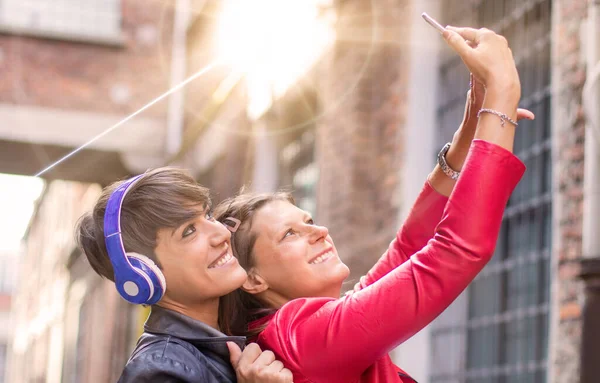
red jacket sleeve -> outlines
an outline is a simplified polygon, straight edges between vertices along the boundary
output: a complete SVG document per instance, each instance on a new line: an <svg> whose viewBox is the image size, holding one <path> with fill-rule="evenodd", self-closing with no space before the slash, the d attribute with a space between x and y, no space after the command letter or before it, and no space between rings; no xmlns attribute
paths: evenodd
<svg viewBox="0 0 600 383"><path fill-rule="evenodd" d="M373 284L355 293L340 299L322 298L307 298L292 300L278 311L258 339L265 347L269 347L293 370L300 371L309 379L318 377L322 381L354 381L373 363L420 330L442 312L467 286L490 259L494 251L505 206L511 193L524 173L525 167L517 157L500 147L480 140L474 140L461 175L445 207L442 218L433 237L426 246L403 263ZM399 251L397 241L393 245Z"/></svg>
<svg viewBox="0 0 600 383"><path fill-rule="evenodd" d="M407 260L413 254L424 247L429 239L433 237L436 227L440 221L448 198L434 190L427 180L417 199L411 209L404 223L393 240L388 249L378 261L360 281L355 290L361 289L373 283Z"/></svg>

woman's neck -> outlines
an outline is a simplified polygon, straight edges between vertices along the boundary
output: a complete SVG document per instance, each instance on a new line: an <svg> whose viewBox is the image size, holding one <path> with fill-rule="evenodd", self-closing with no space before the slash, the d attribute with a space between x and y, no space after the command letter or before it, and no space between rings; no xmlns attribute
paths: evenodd
<svg viewBox="0 0 600 383"><path fill-rule="evenodd" d="M193 304L183 304L172 300L165 296L157 305L166 309L174 311L187 316L193 319L198 320L220 331L218 323L219 299L213 299L206 301L197 302Z"/></svg>

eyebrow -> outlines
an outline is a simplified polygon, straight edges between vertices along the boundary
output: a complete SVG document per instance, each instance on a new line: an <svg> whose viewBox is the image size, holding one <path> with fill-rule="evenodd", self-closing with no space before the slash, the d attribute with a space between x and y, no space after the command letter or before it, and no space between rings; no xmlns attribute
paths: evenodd
<svg viewBox="0 0 600 383"><path fill-rule="evenodd" d="M172 230L171 236L174 236L176 231L186 224L193 220L195 220L198 216L203 215L205 215L209 210L210 212L211 206L208 204L204 204L201 212L188 220L187 220L183 222Z"/></svg>
<svg viewBox="0 0 600 383"><path fill-rule="evenodd" d="M303 212L302 220L304 222L309 219L313 219L311 215L307 212ZM287 222L285 222L282 226L281 224L281 229L277 231L280 232L287 229L291 224Z"/></svg>

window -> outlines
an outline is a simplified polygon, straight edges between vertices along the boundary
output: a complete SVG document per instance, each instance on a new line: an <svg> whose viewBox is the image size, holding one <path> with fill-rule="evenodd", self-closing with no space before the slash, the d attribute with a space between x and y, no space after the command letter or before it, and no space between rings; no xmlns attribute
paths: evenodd
<svg viewBox="0 0 600 383"><path fill-rule="evenodd" d="M551 229L551 155L550 132L551 76L550 41L551 19L551 0L483 0L472 2L453 0L444 2L444 14L449 16L448 24L486 26L506 36L513 52L522 83L522 99L520 105L533 111L537 120L521 122L516 137L514 151L527 166L527 171L511 198L505 214L495 256L467 291L462 314L445 313L441 320L435 322L432 332L433 360L431 374L431 383L505 383L512 382L541 383L546 381L546 373L549 303ZM441 131L439 145L449 140L462 117L468 74L459 58L448 49L443 52L440 66L441 90L438 102L438 115ZM465 353L451 358L452 363L436 363L441 357L435 346L441 342L450 353Z"/></svg>
<svg viewBox="0 0 600 383"><path fill-rule="evenodd" d="M119 42L121 35L121 7L120 0L0 0L0 28L5 31L47 37L104 42Z"/></svg>

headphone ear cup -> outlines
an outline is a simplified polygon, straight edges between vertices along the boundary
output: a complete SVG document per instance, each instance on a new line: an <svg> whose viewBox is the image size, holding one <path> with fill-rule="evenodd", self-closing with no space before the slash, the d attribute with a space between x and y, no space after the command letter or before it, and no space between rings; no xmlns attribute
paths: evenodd
<svg viewBox="0 0 600 383"><path fill-rule="evenodd" d="M145 304L151 305L157 303L163 296L166 290L166 281L163 274L156 264L149 258L143 255L137 253L129 252L127 255L128 259L133 267L148 276L148 278L152 281L154 293L152 295Z"/></svg>

